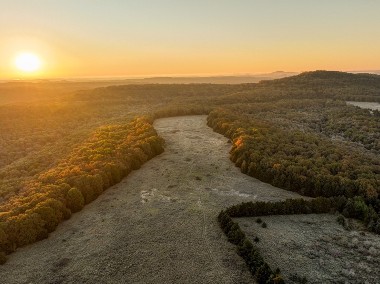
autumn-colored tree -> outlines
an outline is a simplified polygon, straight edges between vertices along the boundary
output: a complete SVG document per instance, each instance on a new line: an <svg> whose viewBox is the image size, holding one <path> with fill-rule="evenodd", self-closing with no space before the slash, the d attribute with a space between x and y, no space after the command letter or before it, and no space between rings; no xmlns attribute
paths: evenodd
<svg viewBox="0 0 380 284"><path fill-rule="evenodd" d="M66 199L67 201L67 207L74 213L79 211L84 207L85 201L84 203L84 198L82 194L76 187L72 188L68 191Z"/></svg>

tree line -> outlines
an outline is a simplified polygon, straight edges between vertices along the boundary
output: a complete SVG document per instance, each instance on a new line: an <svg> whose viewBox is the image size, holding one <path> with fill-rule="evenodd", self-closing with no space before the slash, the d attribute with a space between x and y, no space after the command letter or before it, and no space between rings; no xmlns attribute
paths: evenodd
<svg viewBox="0 0 380 284"><path fill-rule="evenodd" d="M284 189L298 192L303 195L314 197L325 196L323 197L342 196L348 197L346 215L363 220L372 231L379 233L380 222L379 218L380 204L380 165L378 160L373 157L357 151L346 145L333 143L327 138L308 132L279 128L267 121L259 120L241 112L237 113L227 109L219 109L211 112L208 118L208 125L218 132L230 138L233 142L230 154L231 160L240 168L242 172L255 177L263 181ZM354 208L364 208L359 215L356 209L351 210L350 206Z"/></svg>
<svg viewBox="0 0 380 284"><path fill-rule="evenodd" d="M87 204L94 200L106 189L119 182L133 170L137 169L148 160L163 152L163 139L158 136L152 125L152 121L144 117L138 117L131 121L123 124L107 125L100 127L85 141L73 150L71 154L54 167L42 173L26 184L19 194L11 198L0 206L0 253L3 260L6 254L13 252L18 247L46 238L50 232L54 231L58 224L64 220L70 218L71 214L80 210Z"/></svg>
<svg viewBox="0 0 380 284"><path fill-rule="evenodd" d="M237 253L243 258L251 273L255 278L259 284L275 284L285 283L278 269L273 271L257 249L241 229L238 223L233 221L230 215L225 211L221 211L218 217L219 224L222 230L228 238L228 241L237 246Z"/></svg>
<svg viewBox="0 0 380 284"><path fill-rule="evenodd" d="M240 228L238 224L231 218L248 217L253 217L271 215L306 214L315 214L341 212L347 217L357 218L363 220L366 218L371 218L371 214L375 212L369 213L370 209L361 197L356 197L349 199L343 196L338 196L329 198L323 197L319 197L310 200L306 200L301 198L297 199L288 199L284 201L274 202L244 202L227 208L221 211L218 217L219 225L229 241L237 246L237 253L243 258L251 273L256 279L259 284L272 283L286 283L277 268L274 272L265 261L260 252ZM377 233L380 233L380 226L377 226Z"/></svg>

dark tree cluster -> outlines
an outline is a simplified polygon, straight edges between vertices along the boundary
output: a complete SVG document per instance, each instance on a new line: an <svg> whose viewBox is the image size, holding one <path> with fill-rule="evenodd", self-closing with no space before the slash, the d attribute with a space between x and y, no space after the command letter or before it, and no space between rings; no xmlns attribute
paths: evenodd
<svg viewBox="0 0 380 284"><path fill-rule="evenodd" d="M348 200L343 196L338 196L336 197L319 197L308 200L300 198L296 199L287 199L283 201L273 202L257 201L259 202L244 202L240 204L231 206L224 210L231 218L246 217L253 217L273 215L282 215L305 214L317 214L328 213L337 211L341 212L345 210Z"/></svg>
<svg viewBox="0 0 380 284"><path fill-rule="evenodd" d="M246 202L229 207L221 212L218 217L218 220L221 228L227 237L228 241L236 245L238 254L244 259L251 272L256 278L259 283L285 283L280 274L273 272L258 251L240 228L237 222L234 222L232 218L247 217L254 217L270 215L308 214L315 214L341 212L346 216L363 220L369 219L373 220L378 219L375 212L373 211L366 205L361 197L356 197L352 199L348 199L342 196L328 198L324 197L319 197L309 200L301 199L288 199L284 201L274 202ZM380 233L379 223L377 223L377 233ZM258 223L263 223L259 217L256 221Z"/></svg>
<svg viewBox="0 0 380 284"><path fill-rule="evenodd" d="M240 228L238 223L234 222L230 216L226 211L222 211L218 216L218 220L221 228L227 237L229 242L237 246L237 253L243 258L249 269L251 273L256 279L259 284L264 284L285 283L282 277L279 273L278 268L275 273L264 260L257 248L255 248L251 241L247 238L245 234Z"/></svg>
<svg viewBox="0 0 380 284"><path fill-rule="evenodd" d="M336 211L340 212L344 211L348 202L347 198L341 196L337 197L332 197L328 198L324 197L318 197L313 199L307 200L301 198L295 199L288 199L284 201L274 202L246 202L236 205L234 205L224 210L224 212L233 218L244 217L251 217L275 215L311 214L333 213Z"/></svg>

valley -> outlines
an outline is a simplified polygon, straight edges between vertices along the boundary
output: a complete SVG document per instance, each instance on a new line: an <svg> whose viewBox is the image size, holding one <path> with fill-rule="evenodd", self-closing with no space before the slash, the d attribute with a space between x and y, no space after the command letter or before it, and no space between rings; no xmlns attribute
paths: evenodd
<svg viewBox="0 0 380 284"><path fill-rule="evenodd" d="M0 278L6 283L92 283L96 282L107 283L252 283L252 277L232 245L226 242L215 217L220 210L227 206L247 200L281 200L298 196L294 193L279 189L242 174L228 158L228 151L231 146L224 137L214 132L206 124L206 116L190 116L163 119L157 120L154 125L158 132L166 141L165 152L144 165L137 171L133 172L120 183L110 188L82 211L63 223L47 239L20 249L10 256L6 264L0 267Z"/></svg>
<svg viewBox="0 0 380 284"><path fill-rule="evenodd" d="M0 267L0 278L6 283L95 283L252 283L253 279L232 245L227 243L217 224L215 217L220 210L228 206L245 201L274 201L300 197L295 193L279 189L243 174L228 158L229 144L226 138L212 131L206 124L206 116L184 116L157 120L154 125L160 136L166 140L165 152L142 166L140 170L132 172L127 178L109 189L82 211L63 223L47 239L20 249L9 257L8 263ZM310 283L334 283L335 276L332 272L337 271L348 281L351 269L360 274L357 268L368 267L361 273L374 272L378 264L376 260L380 251L380 237L369 233L365 233L370 242L361 262L353 263L361 255L355 247L355 239L364 238L358 231L347 232L336 223L334 215L291 215L262 218L269 224L267 230L257 226L255 220L243 219L239 221L248 235L252 231L261 238L258 246L270 263L281 268L286 279L295 274L306 276ZM310 253L316 240L323 246L327 245L331 253L340 251L340 246L335 243L342 238L350 238L345 245L350 253L341 255L340 260L327 258L322 254L311 257ZM329 266L334 261L334 269L320 270L315 265ZM300 263L294 262L281 262L285 259L299 259ZM348 269L346 263L352 263L352 267ZM316 268L319 272L315 278Z"/></svg>

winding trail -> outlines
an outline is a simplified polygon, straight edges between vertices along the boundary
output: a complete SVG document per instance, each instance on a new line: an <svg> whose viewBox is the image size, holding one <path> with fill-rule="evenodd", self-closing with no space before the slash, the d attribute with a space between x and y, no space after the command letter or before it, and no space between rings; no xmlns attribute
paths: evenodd
<svg viewBox="0 0 380 284"><path fill-rule="evenodd" d="M0 283L9 283L253 283L252 278L241 258L236 254L234 246L228 243L219 228L216 219L218 212L225 207L244 201L255 200L269 200L273 201L300 196L294 193L279 189L242 174L228 159L228 152L231 145L227 143L227 139L208 128L206 124L206 116L189 116L183 117L160 119L155 122L155 128L166 141L165 152L147 163L139 170L132 173L119 184L111 188L83 210L61 225L45 240L20 249L9 257L8 263L0 267Z"/></svg>

